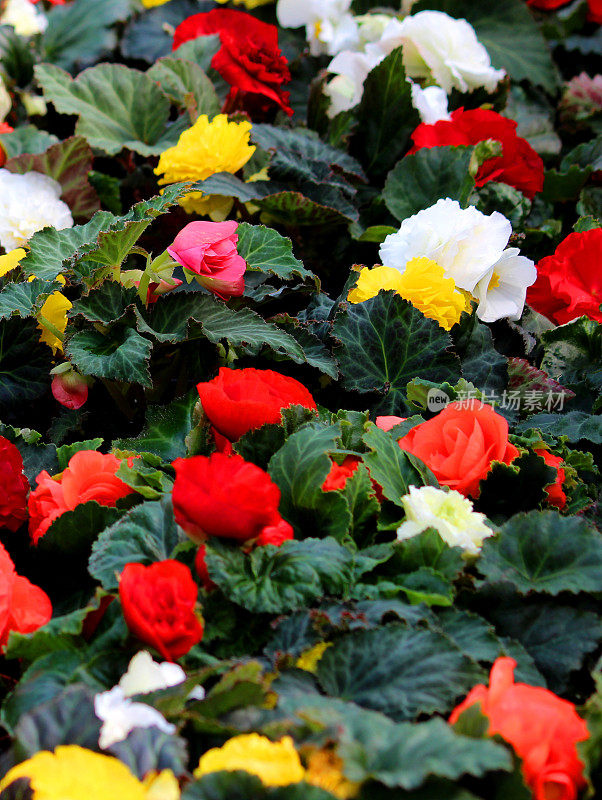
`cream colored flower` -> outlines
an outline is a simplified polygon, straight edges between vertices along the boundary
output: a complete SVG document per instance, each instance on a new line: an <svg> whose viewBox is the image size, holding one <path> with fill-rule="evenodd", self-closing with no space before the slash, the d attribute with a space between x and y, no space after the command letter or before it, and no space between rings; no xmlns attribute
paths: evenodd
<svg viewBox="0 0 602 800"><path fill-rule="evenodd" d="M397 531L397 539L402 540L411 538L430 528L435 528L441 537L449 546L462 548L467 555L475 555L479 553L484 539L496 533L485 522L485 515L474 511L472 502L455 490L446 491L434 487L426 486L421 487L411 486L409 494L401 499L407 517Z"/></svg>
<svg viewBox="0 0 602 800"><path fill-rule="evenodd" d="M0 243L7 251L24 246L34 233L48 226L59 230L72 227L74 223L69 207L60 198L62 190L60 183L45 175L33 171L22 174L14 174L5 169L0 169Z"/></svg>
<svg viewBox="0 0 602 800"><path fill-rule="evenodd" d="M30 2L30 0L7 0L4 10L0 18L0 24L12 26L18 35L29 36L44 32L48 25L48 20L42 11Z"/></svg>

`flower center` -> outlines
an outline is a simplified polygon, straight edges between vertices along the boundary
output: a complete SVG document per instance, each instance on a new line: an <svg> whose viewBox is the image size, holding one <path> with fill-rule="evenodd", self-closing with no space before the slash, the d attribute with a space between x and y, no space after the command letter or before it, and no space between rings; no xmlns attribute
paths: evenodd
<svg viewBox="0 0 602 800"><path fill-rule="evenodd" d="M500 284L500 276L495 272L494 271L489 282L488 289L488 291L491 290L498 288Z"/></svg>

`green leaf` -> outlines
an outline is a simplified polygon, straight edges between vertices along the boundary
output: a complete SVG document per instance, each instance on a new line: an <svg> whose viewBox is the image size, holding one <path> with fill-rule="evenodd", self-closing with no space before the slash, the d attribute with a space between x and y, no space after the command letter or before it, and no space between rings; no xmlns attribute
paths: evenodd
<svg viewBox="0 0 602 800"><path fill-rule="evenodd" d="M489 583L503 582L512 585L521 595L532 591L554 595L564 592L577 593L599 591L602 580L602 535L579 517L563 517L555 511L532 512L514 516L502 527L499 535L485 540L477 567Z"/></svg>
<svg viewBox="0 0 602 800"><path fill-rule="evenodd" d="M118 219L107 211L100 211L87 223L58 231L50 226L34 234L28 242L29 251L20 263L25 275L47 280L54 280L64 269L73 265L86 246L95 246L101 231L108 229Z"/></svg>
<svg viewBox="0 0 602 800"><path fill-rule="evenodd" d="M506 519L508 506L508 498L512 497L512 513L533 510L546 500L545 487L555 482L557 473L555 469L545 464L542 458L533 452L524 452L508 464L496 461L480 484L480 493L476 505L479 510L495 520L499 516Z"/></svg>
<svg viewBox="0 0 602 800"><path fill-rule="evenodd" d="M437 531L433 529L428 529L415 536L395 543L395 556L387 565L387 571L393 571L411 573L424 567L431 568L448 579L455 579L463 570L465 565L462 548L456 547L451 547L445 543Z"/></svg>
<svg viewBox="0 0 602 800"><path fill-rule="evenodd" d="M296 535L302 537L310 535L331 536L341 540L350 527L351 517L346 500L338 491L323 492L321 487L331 468L332 462L328 453L337 450L337 439L340 435L340 428L336 426L326 428L316 423L310 423L292 435L270 460L268 472L281 491L280 512L295 528Z"/></svg>
<svg viewBox="0 0 602 800"><path fill-rule="evenodd" d="M159 84L164 93L177 105L189 111L193 110L196 116L205 115L212 119L220 110L220 103L213 84L199 65L191 60L186 60L176 56L167 56L158 60L146 74Z"/></svg>
<svg viewBox="0 0 602 800"><path fill-rule="evenodd" d="M212 541L207 546L206 561L211 579L218 585L228 599L253 613L283 613L303 608L326 595L340 595L344 593L351 579L352 554L330 537L325 539L288 540L278 548L271 545L259 547L246 556L239 548Z"/></svg>
<svg viewBox="0 0 602 800"><path fill-rule="evenodd" d="M397 622L380 628L348 634L328 648L318 663L317 672L318 680L326 693L383 713L397 721L412 719L421 714L445 713L451 709L456 700L477 682L482 672L446 637L426 629L409 629Z"/></svg>
<svg viewBox="0 0 602 800"><path fill-rule="evenodd" d="M75 80L66 72L58 67L48 64L38 64L35 69L36 78L42 89L46 100L53 103L58 112L65 114L77 115L76 134L85 137L92 147L97 147L112 156L127 148L145 156L158 155L176 142L182 129L179 125L168 126L170 101L149 75L119 64L101 63L82 72Z"/></svg>
<svg viewBox="0 0 602 800"><path fill-rule="evenodd" d="M51 474L58 472L57 449L54 444L43 444L39 433L28 428L20 430L0 423L0 434L17 446L23 459L25 473L32 487L36 487L35 480L42 470L46 470Z"/></svg>
<svg viewBox="0 0 602 800"><path fill-rule="evenodd" d="M72 137L51 146L42 154L23 154L9 159L4 166L11 172L22 174L33 170L47 175L57 181L62 187L61 199L68 205L75 220L88 220L101 208L97 194L88 181L88 175L92 168L93 156L91 148L82 137Z"/></svg>
<svg viewBox="0 0 602 800"><path fill-rule="evenodd" d="M61 649L56 652L50 652L36 659L24 673L21 679L13 691L5 698L2 708L2 723L12 733L22 715L51 700L63 690L68 684L82 679L82 660L81 653L74 650ZM92 688L103 691L105 687L97 683Z"/></svg>
<svg viewBox="0 0 602 800"><path fill-rule="evenodd" d="M155 8L146 9L144 13L134 17L127 25L121 42L121 52L126 58L153 63L160 57L168 54L172 51L173 35L168 32L174 29L184 20L194 14L211 9L211 4L205 1L202 5L198 0L171 0L170 2ZM213 56L220 46L219 35L198 37L194 43L201 42L207 47L207 41L212 45L211 53L206 60L198 56L193 60L206 70ZM183 44L176 52L186 49L191 42ZM200 55L200 48L196 47L193 52ZM187 52L186 57L190 57Z"/></svg>
<svg viewBox="0 0 602 800"><path fill-rule="evenodd" d="M455 608L449 608L438 611L436 628L452 639L465 654L476 661L492 663L502 653L502 648L493 628L486 620L476 614Z"/></svg>
<svg viewBox="0 0 602 800"><path fill-rule="evenodd" d="M326 182L316 194L320 199L306 197L307 186L304 193L297 191L289 191L271 192L266 194L266 187L256 203L264 213L264 217L284 225L293 226L333 226L343 224L348 221L357 222L359 218L359 210L335 187L330 188Z"/></svg>
<svg viewBox="0 0 602 800"><path fill-rule="evenodd" d="M354 145L369 173L380 176L393 166L407 146L411 134L420 122L418 112L413 108L410 85L406 78L401 46L391 53L377 66L369 74L364 84L364 90L361 102L357 112L359 122L358 131L354 139Z"/></svg>
<svg viewBox="0 0 602 800"><path fill-rule="evenodd" d="M24 634L14 631L10 633L6 654L7 658L17 658L32 662L49 654L57 652L62 653L68 662L70 652L81 652L83 624L88 614L98 609L100 601L99 594L83 608L79 608L67 614L55 616L49 622L32 633ZM81 653L79 659L81 664Z"/></svg>
<svg viewBox="0 0 602 800"><path fill-rule="evenodd" d="M171 497L167 497L160 501L146 502L132 509L109 527L105 528L93 545L89 563L90 574L108 591L115 591L118 586L118 575L128 563L141 563L146 565L171 558L174 550L180 543L187 540L179 530L174 520Z"/></svg>
<svg viewBox="0 0 602 800"><path fill-rule="evenodd" d="M438 487L438 483L430 471L416 459L401 449L395 439L388 433L372 425L362 439L371 451L364 455L364 462L369 469L372 478L381 486L384 496L399 506L402 506L401 498L409 493L410 486L434 485Z"/></svg>
<svg viewBox="0 0 602 800"><path fill-rule="evenodd" d="M474 187L474 179L468 171L472 155L472 147L433 147L423 148L413 154L405 156L388 174L383 192L383 198L388 209L399 222L433 205L441 198L450 198L459 201L461 206L465 206L471 191Z"/></svg>
<svg viewBox="0 0 602 800"><path fill-rule="evenodd" d="M544 181L544 186L542 192L542 198L550 203L573 201L578 197L580 192L592 171L591 167L582 168L574 163L567 171L561 172L555 169L550 169L546 170Z"/></svg>
<svg viewBox="0 0 602 800"><path fill-rule="evenodd" d="M143 453L137 458L133 459L131 467L127 460L123 460L115 475L134 490L142 497L147 500L159 500L167 494L171 495L173 487L173 480L164 470L159 468L161 464L160 459L149 453Z"/></svg>
<svg viewBox="0 0 602 800"><path fill-rule="evenodd" d="M70 337L65 346L65 354L82 374L129 383L138 383L144 386L151 386L152 383L148 369L148 362L152 349L152 343L130 328L122 328L118 330L112 329L106 334L94 329L79 332Z"/></svg>
<svg viewBox="0 0 602 800"><path fill-rule="evenodd" d="M508 372L507 359L495 349L493 337L491 330L488 326L478 321L477 316L467 319L465 324L461 321L454 338L454 343L462 364L462 374L464 379L471 382L483 392L501 394L508 384Z"/></svg>
<svg viewBox="0 0 602 800"><path fill-rule="evenodd" d="M584 380L598 391L602 391L602 369L600 362L602 355L602 324L584 317L580 317L566 324L545 331L540 335L544 348L544 354L540 367L553 378L565 384L577 383Z"/></svg>
<svg viewBox="0 0 602 800"><path fill-rule="evenodd" d="M71 319L81 315L87 322L98 323L106 326L121 319L127 312L131 308L136 304L137 292L135 288L127 289L117 282L111 281L105 281L99 288L75 301L69 313Z"/></svg>
<svg viewBox="0 0 602 800"><path fill-rule="evenodd" d="M562 414L556 413L538 413L521 422L516 428L517 432L535 428L541 431L544 436L551 435L557 437L566 436L569 442L576 442L580 440L587 440L596 444L602 444L602 417L595 415L591 415L581 411L570 411Z"/></svg>
<svg viewBox="0 0 602 800"><path fill-rule="evenodd" d="M338 358L344 388L363 392L379 392L384 396L377 406L378 414L410 414L412 410L405 397L406 384L417 376L432 381L448 381L455 383L459 376L459 363L454 353L450 352L451 338L434 320L429 319L393 291L380 292L377 296L358 304L342 304L334 319L333 334L338 343L333 352Z"/></svg>
<svg viewBox="0 0 602 800"><path fill-rule="evenodd" d="M135 438L119 439L113 443L116 448L127 451L152 453L169 462L187 455L186 439L192 428L192 416L195 405L199 399L197 392L193 390L189 393L165 406L149 406L147 410L146 424L139 436Z"/></svg>
<svg viewBox="0 0 602 800"><path fill-rule="evenodd" d="M56 449L56 455L58 462L58 467L57 472L61 472L66 469L72 456L76 453L82 450L98 450L105 440L101 438L96 438L94 439L78 442L68 445L64 445Z"/></svg>
<svg viewBox="0 0 602 800"><path fill-rule="evenodd" d="M96 283L96 272L100 272L102 278L115 267L122 264L140 237L157 217L167 212L184 195L192 188L194 184L177 183L166 187L161 194L135 204L125 216L114 219L111 224L100 231L96 242L92 242L83 248L79 255L84 255L92 264L91 275L82 275L90 285ZM81 272L81 265L78 271Z"/></svg>
<svg viewBox="0 0 602 800"><path fill-rule="evenodd" d="M563 159L561 163L561 170L569 170L575 165L585 169L591 168L594 172L602 169L602 136L597 137L579 145L570 151Z"/></svg>
<svg viewBox="0 0 602 800"><path fill-rule="evenodd" d="M376 780L390 787L402 787L409 790L421 786L428 777L433 776L457 779L466 774L480 777L492 770L505 770L510 768L511 758L504 746L487 739L478 739L460 735L442 719L438 718L416 724L404 723L394 723L379 714L369 714L356 715L351 724L345 727L342 740L337 749L337 754L344 760L346 777L352 781Z"/></svg>
<svg viewBox="0 0 602 800"><path fill-rule="evenodd" d="M542 598L521 598L495 604L494 608L488 611L498 631L520 642L534 660L537 667L545 677L551 690L557 693L566 693L570 674L582 667L586 655L596 650L602 637L602 623L596 613L565 605L559 605Z"/></svg>
<svg viewBox="0 0 602 800"><path fill-rule="evenodd" d="M94 63L105 52L113 49L117 38L109 26L119 20L125 20L131 12L131 6L128 0L76 0L68 5L53 7L47 16L48 26L41 38L42 56L41 60L54 64L65 69L71 69L76 63L86 65Z"/></svg>
<svg viewBox="0 0 602 800"><path fill-rule="evenodd" d="M166 296L151 309L136 311L138 329L143 333L147 333L160 342L175 342L203 336L215 344L226 339L233 346L259 347L264 345L277 354L287 356L296 363L307 363L307 358L302 348L292 336L276 326L267 322L251 309L243 308L236 310L213 297L196 290L186 294L174 294Z"/></svg>
<svg viewBox="0 0 602 800"><path fill-rule="evenodd" d="M51 368L51 349L39 341L40 332L34 319L22 320L15 318L0 321L0 407L7 408L34 401L47 391L50 383L49 372Z"/></svg>
<svg viewBox="0 0 602 800"><path fill-rule="evenodd" d="M58 745L76 744L82 747L93 750L97 749L101 723L94 713L94 691L82 684L72 684L51 700L33 709L21 717L15 729L15 748L21 759L31 758L41 750L53 751Z"/></svg>
<svg viewBox="0 0 602 800"><path fill-rule="evenodd" d="M304 782L289 784L282 786L265 786L260 779L256 776L241 770L216 772L208 774L188 785L182 794L182 800L334 800L335 796L324 789Z"/></svg>
<svg viewBox="0 0 602 800"><path fill-rule="evenodd" d="M57 137L32 125L24 125L16 128L11 133L0 134L0 142L8 159L27 153L43 153L51 146L58 142Z"/></svg>
<svg viewBox="0 0 602 800"><path fill-rule="evenodd" d="M261 225L257 226L246 223L239 223L237 230L238 238L237 249L239 254L247 263L248 268L277 276L284 280L290 280L297 276L303 280L315 278L311 271L305 269L302 263L293 254L291 241L272 229Z"/></svg>
<svg viewBox="0 0 602 800"><path fill-rule="evenodd" d="M93 542L101 531L113 523L121 516L122 512L116 508L101 505L95 501L89 501L78 505L75 509L64 512L53 522L44 535L40 538L37 546L39 550L48 552L52 551L78 558L87 555Z"/></svg>
<svg viewBox="0 0 602 800"><path fill-rule="evenodd" d="M36 279L32 282L18 283L8 283L0 292L0 320L6 319L16 315L24 319L28 317L35 317L39 312L48 296L54 291L61 288L59 284Z"/></svg>
<svg viewBox="0 0 602 800"><path fill-rule="evenodd" d="M154 770L158 772L167 769L171 770L175 776L183 776L186 772L186 766L189 759L186 740L178 736L166 733L155 726L135 728L130 732L126 738L111 745L107 749L108 753L116 757L129 768L132 773L141 780L150 772Z"/></svg>
<svg viewBox="0 0 602 800"><path fill-rule="evenodd" d="M421 0L411 8L414 13L427 8L431 10L441 10L458 19L464 18L474 27L478 40L486 48L494 67L505 69L510 77L517 83L524 80L554 93L558 85L558 74L552 60L549 48L530 11L522 0L500 0L494 4L488 3L484 4L478 0Z"/></svg>

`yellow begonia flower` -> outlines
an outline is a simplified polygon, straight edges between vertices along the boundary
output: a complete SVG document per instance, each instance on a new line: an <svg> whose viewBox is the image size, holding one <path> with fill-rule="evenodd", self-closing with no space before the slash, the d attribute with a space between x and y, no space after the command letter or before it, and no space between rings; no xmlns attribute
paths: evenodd
<svg viewBox="0 0 602 800"><path fill-rule="evenodd" d="M391 267L362 268L356 287L349 292L348 301L355 304L360 303L377 295L380 290L394 290L404 299L411 303L427 317L436 320L444 329L449 330L460 318L463 311L467 309L467 301L464 294L457 289L453 279L445 277L444 269L434 261L425 257L417 257L408 261L403 272Z"/></svg>
<svg viewBox="0 0 602 800"><path fill-rule="evenodd" d="M68 310L72 308L72 304L61 292L55 291L46 300L41 309L39 315L52 324L60 333L64 333L68 321L67 314ZM54 355L58 351L63 351L63 342L40 321L37 326L41 331L40 340L52 348Z"/></svg>
<svg viewBox="0 0 602 800"><path fill-rule="evenodd" d="M311 648L303 652L296 662L295 666L300 669L310 672L315 673L317 665L327 648L331 646L332 643L328 642L320 642Z"/></svg>
<svg viewBox="0 0 602 800"><path fill-rule="evenodd" d="M332 750L324 749L315 749L309 757L305 778L306 782L329 791L341 800L348 800L357 796L361 784L348 781L343 774L343 762Z"/></svg>
<svg viewBox="0 0 602 800"><path fill-rule="evenodd" d="M58 746L54 752L42 751L10 770L0 784L0 792L18 778L29 778L34 800L105 800L109 797L114 797L120 800L148 800L145 786L135 777L126 765L114 757L96 753L76 745Z"/></svg>
<svg viewBox="0 0 602 800"><path fill-rule="evenodd" d="M164 176L159 180L159 184L170 184L182 181L203 180L216 173L223 172L235 173L244 166L254 153L256 148L248 143L252 125L247 121L231 122L225 114L219 114L210 122L207 115L201 115L192 126L181 134L177 144L162 153L155 174ZM195 212L201 215L208 215L215 220L225 219L233 204L233 200L227 197L206 195L201 192L191 192L181 199L180 203L189 214Z"/></svg>
<svg viewBox="0 0 602 800"><path fill-rule="evenodd" d="M142 0L142 5L146 8L150 8L162 5L170 1L168 0Z"/></svg>
<svg viewBox="0 0 602 800"><path fill-rule="evenodd" d="M0 256L0 277L4 276L14 269L19 266L20 261L25 257L26 251L22 248L17 248L8 252L7 254Z"/></svg>
<svg viewBox="0 0 602 800"><path fill-rule="evenodd" d="M273 2L273 0L233 0L234 5L237 6L244 5L247 10L252 10L256 8ZM221 4L225 4L229 0L215 0Z"/></svg>
<svg viewBox="0 0 602 800"><path fill-rule="evenodd" d="M166 769L157 774L154 771L146 775L143 781L146 791L146 800L179 800L180 796L179 784L175 776L171 770Z"/></svg>
<svg viewBox="0 0 602 800"><path fill-rule="evenodd" d="M67 313L72 306L72 304L61 292L57 291L49 295L39 312L38 317L38 327L41 332L39 339L52 348L54 355L58 351L63 351L63 343L49 328L45 326L41 320L42 317L62 334L65 330L68 322ZM58 275L56 280L64 286L66 281L63 275ZM36 277L32 276L28 279L29 282L33 281Z"/></svg>
<svg viewBox="0 0 602 800"><path fill-rule="evenodd" d="M306 775L291 737L286 736L277 742L273 742L266 737L253 733L236 736L228 740L222 747L210 749L201 757L198 768L193 772L196 778L221 770L233 771L242 770L257 776L267 786L284 786L302 781Z"/></svg>

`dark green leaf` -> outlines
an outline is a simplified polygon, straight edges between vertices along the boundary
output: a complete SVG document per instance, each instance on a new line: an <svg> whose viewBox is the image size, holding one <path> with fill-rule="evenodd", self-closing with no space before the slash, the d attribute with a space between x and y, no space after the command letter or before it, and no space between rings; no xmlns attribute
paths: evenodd
<svg viewBox="0 0 602 800"><path fill-rule="evenodd" d="M33 319L23 320L15 318L0 321L0 406L7 408L34 401L48 390L50 383L49 372L51 368L51 350L44 344L39 342L40 331Z"/></svg>
<svg viewBox="0 0 602 800"><path fill-rule="evenodd" d="M71 555L76 557L87 556L92 543L100 532L117 520L122 512L115 508L101 505L95 501L89 501L78 505L75 509L64 512L52 523L45 534L41 537L37 546L44 551L53 551Z"/></svg>
<svg viewBox="0 0 602 800"><path fill-rule="evenodd" d="M180 532L174 520L171 497L169 496L160 501L147 502L134 508L109 527L105 528L93 545L89 563L89 571L108 591L117 590L119 575L127 563L138 563L149 564L171 558L174 548L186 539Z"/></svg>
<svg viewBox="0 0 602 800"><path fill-rule="evenodd" d="M420 122L419 116L412 104L411 89L404 70L402 48L400 47L391 53L377 66L372 70L365 81L362 100L357 112L359 124L354 143L369 173L380 176L390 169L405 149L411 134Z"/></svg>
<svg viewBox="0 0 602 800"><path fill-rule="evenodd" d="M118 20L125 20L132 11L128 0L76 0L68 5L53 7L48 15L48 26L41 39L42 52L42 60L70 70L76 64L87 66L93 63L106 51L113 49L116 39L115 33L110 30L110 26Z"/></svg>
<svg viewBox="0 0 602 800"><path fill-rule="evenodd" d="M469 173L469 166L472 154L472 148L458 147L421 148L417 153L405 156L388 174L383 193L385 203L390 212L401 221L433 205L441 198L450 198L458 201L464 206L474 185L474 180Z"/></svg>
<svg viewBox="0 0 602 800"><path fill-rule="evenodd" d="M292 280L295 276L304 280L314 278L313 273L305 269L302 263L293 254L291 241L272 229L262 225L258 226L245 223L240 223L237 230L238 238L237 249L240 256L247 262L248 268L275 275L284 280Z"/></svg>
<svg viewBox="0 0 602 800"><path fill-rule="evenodd" d="M330 537L326 539L307 539L303 541L286 541L279 547L261 546L247 556L237 548L212 542L207 547L207 563L211 579L216 583L230 600L254 613L283 613L301 608L325 595L340 595L345 592L351 578L352 554Z"/></svg>
<svg viewBox="0 0 602 800"><path fill-rule="evenodd" d="M429 319L393 291L381 292L377 296L358 304L343 304L335 318L332 334L339 343L333 351L339 360L343 386L348 389L364 392L379 392L385 395L376 408L380 414L405 414L413 412L405 398L406 384L417 376L434 381L456 381L459 376L459 363L454 353L450 352L451 342L449 335L433 320Z"/></svg>
<svg viewBox="0 0 602 800"><path fill-rule="evenodd" d="M477 567L490 583L505 582L511 584L521 595L532 591L555 595L561 592L599 592L602 586L602 535L579 517L563 517L555 511L532 511L527 514L520 514L513 517L503 526L499 535L485 540Z"/></svg>
<svg viewBox="0 0 602 800"><path fill-rule="evenodd" d="M398 721L434 712L444 713L451 709L455 701L477 682L481 672L448 638L429 630L412 630L395 623L373 630L356 632L345 636L326 650L318 665L317 674L322 688L329 694L384 713Z"/></svg>
<svg viewBox="0 0 602 800"><path fill-rule="evenodd" d="M149 406L147 410L146 425L137 438L119 439L114 442L114 446L121 450L137 452L150 452L169 462L177 458L184 457L187 453L185 441L193 426L192 417L194 408L199 399L197 391L193 390L189 393L165 406Z"/></svg>
<svg viewBox="0 0 602 800"><path fill-rule="evenodd" d="M148 363L152 349L152 343L130 328L112 329L106 334L94 329L78 332L71 336L64 346L66 355L82 374L130 383L137 383L147 386L151 385Z"/></svg>
<svg viewBox="0 0 602 800"><path fill-rule="evenodd" d="M338 427L325 428L316 423L311 423L289 437L282 448L270 459L269 474L281 490L280 512L294 526L297 536L333 536L340 540L349 529L351 518L347 503L340 493L332 491L324 492L321 487L331 468L332 462L328 453L337 449L336 441L341 432Z"/></svg>

